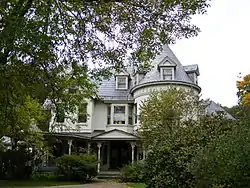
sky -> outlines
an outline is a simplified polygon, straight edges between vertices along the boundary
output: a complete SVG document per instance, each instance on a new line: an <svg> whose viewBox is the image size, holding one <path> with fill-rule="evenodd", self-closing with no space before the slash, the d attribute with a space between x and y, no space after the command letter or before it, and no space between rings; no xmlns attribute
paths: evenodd
<svg viewBox="0 0 250 188"><path fill-rule="evenodd" d="M199 83L202 89L202 98L208 98L222 105L230 107L237 104L237 100L236 91L237 93L236 82L238 80L239 72L243 76L250 73L250 10L249 12L250 4L250 0L213 0L209 9L206 15L195 15L191 22L200 27L201 31L197 37L177 41L176 44L170 46L173 51L183 65L194 64L198 64L200 72Z"/></svg>

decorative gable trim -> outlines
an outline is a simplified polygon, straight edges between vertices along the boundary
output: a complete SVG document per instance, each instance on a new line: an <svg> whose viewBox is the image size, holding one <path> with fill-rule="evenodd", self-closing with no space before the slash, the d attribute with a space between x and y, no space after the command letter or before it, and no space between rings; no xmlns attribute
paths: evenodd
<svg viewBox="0 0 250 188"><path fill-rule="evenodd" d="M174 62L167 56L168 57L166 57L158 64L158 68L165 67L175 67L178 65Z"/></svg>
<svg viewBox="0 0 250 188"><path fill-rule="evenodd" d="M118 129L115 129L105 132L99 134L91 138L94 140L118 140L116 139L123 140L138 140L141 138L133 134L129 133L126 132Z"/></svg>

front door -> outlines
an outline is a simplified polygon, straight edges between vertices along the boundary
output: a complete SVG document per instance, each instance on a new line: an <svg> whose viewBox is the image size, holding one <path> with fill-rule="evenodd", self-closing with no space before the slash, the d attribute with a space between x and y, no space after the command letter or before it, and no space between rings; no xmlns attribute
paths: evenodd
<svg viewBox="0 0 250 188"><path fill-rule="evenodd" d="M116 169L120 168L124 165L129 163L130 161L131 156L131 152L130 145L124 141L111 141L111 151L110 165L110 169Z"/></svg>

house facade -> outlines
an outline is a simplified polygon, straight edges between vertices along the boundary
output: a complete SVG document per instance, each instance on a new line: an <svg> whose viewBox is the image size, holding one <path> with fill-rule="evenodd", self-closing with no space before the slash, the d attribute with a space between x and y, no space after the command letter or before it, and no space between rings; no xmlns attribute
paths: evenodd
<svg viewBox="0 0 250 188"><path fill-rule="evenodd" d="M93 150L97 153L98 162L98 172L102 171L115 170L125 164L132 163L145 159L146 155L146 151L141 142L137 134L140 122L137 117L140 113L140 106L149 96L152 91L157 90L166 89L173 85L180 88L199 94L201 89L198 85L198 76L200 75L198 65L183 66L168 46L164 46L162 53L155 58L152 62L153 68L147 72L138 70L134 67L128 67L122 72L114 74L107 80L103 80L98 89L97 98L88 99L86 106L82 107L88 114L80 113L76 114L76 123L69 118L57 118L56 113L52 115L52 119L50 123L49 134L55 138L59 138L63 140L61 144L60 150L53 151L58 155L65 153L70 154L80 148L86 148L88 151Z"/></svg>

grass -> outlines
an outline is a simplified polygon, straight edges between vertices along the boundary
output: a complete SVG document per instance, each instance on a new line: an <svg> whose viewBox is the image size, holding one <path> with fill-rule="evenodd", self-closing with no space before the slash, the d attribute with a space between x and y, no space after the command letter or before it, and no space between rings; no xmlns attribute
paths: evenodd
<svg viewBox="0 0 250 188"><path fill-rule="evenodd" d="M51 186L68 185L73 185L82 184L79 182L71 182L51 180L52 181L40 180L33 180L17 181L1 181L0 179L0 186L1 188L14 187L40 187Z"/></svg>
<svg viewBox="0 0 250 188"><path fill-rule="evenodd" d="M141 183L129 183L128 186L130 188L145 188L146 187L145 184Z"/></svg>

